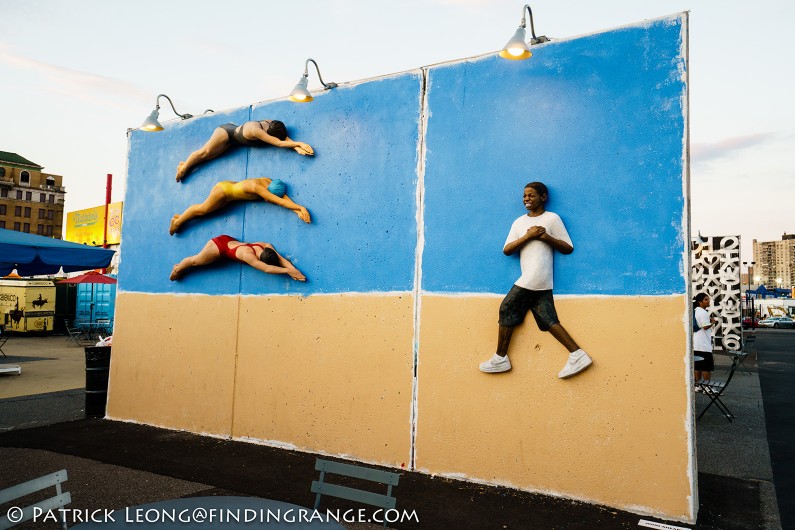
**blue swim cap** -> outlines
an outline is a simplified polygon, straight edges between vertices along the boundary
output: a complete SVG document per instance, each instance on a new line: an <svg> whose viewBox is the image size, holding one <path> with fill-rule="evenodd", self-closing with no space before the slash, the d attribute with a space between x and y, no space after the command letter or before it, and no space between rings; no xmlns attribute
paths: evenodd
<svg viewBox="0 0 795 530"><path fill-rule="evenodd" d="M286 192L286 186L282 180L278 179L272 179L272 181L267 188L270 192L279 197L283 197Z"/></svg>

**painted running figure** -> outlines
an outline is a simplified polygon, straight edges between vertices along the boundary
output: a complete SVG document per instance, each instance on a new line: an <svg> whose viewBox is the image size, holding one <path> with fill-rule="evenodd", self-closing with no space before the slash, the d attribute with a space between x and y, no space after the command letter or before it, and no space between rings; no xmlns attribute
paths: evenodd
<svg viewBox="0 0 795 530"><path fill-rule="evenodd" d="M234 145L253 147L268 145L284 148L290 148L302 155L308 156L315 155L312 147L305 143L295 141L289 138L286 128L283 122L276 120L262 120L258 121L249 121L239 126L233 123L224 124L217 127L203 147L193 152L186 160L179 163L176 174L176 182L182 181L191 169L196 165L213 159L221 155Z"/></svg>
<svg viewBox="0 0 795 530"><path fill-rule="evenodd" d="M210 240L198 254L186 257L173 267L170 277L170 281L177 281L190 268L208 265L223 258L244 263L260 271L271 274L287 274L293 279L299 281L306 281L305 276L288 260L279 254L271 244L265 242L245 243L238 241L227 235L221 235Z"/></svg>
<svg viewBox="0 0 795 530"><path fill-rule="evenodd" d="M503 253L508 256L520 251L521 275L500 305L498 342L496 353L488 360L480 364L480 371L488 373L499 373L511 370L511 364L507 355L514 328L523 322L528 311L532 312L540 331L548 331L570 352L568 361L558 375L562 379L578 374L590 366L593 362L586 352L581 349L559 322L555 309L552 291L553 285L553 259L555 250L563 254L573 253L573 246L564 224L557 214L544 210L549 193L547 188L542 182L531 182L524 187L523 201L528 213L514 221L504 247Z"/></svg>
<svg viewBox="0 0 795 530"><path fill-rule="evenodd" d="M286 186L281 180L264 177L255 179L247 179L239 182L229 181L221 181L214 186L206 199L200 204L191 205L181 214L176 214L171 218L169 233L173 235L187 222L196 217L202 216L226 206L230 202L243 200L250 201L261 199L293 211L302 220L307 223L311 223L311 218L307 209L291 200L286 193Z"/></svg>

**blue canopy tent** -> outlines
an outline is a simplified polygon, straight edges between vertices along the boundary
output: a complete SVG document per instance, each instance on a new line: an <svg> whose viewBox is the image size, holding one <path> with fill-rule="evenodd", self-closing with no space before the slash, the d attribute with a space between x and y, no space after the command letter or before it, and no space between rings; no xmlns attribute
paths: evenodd
<svg viewBox="0 0 795 530"><path fill-rule="evenodd" d="M108 267L115 251L112 250L88 246L52 238L4 229L0 229L0 276L9 274L13 269L17 269L18 274L22 276L28 276L57 273L62 266L65 273Z"/></svg>

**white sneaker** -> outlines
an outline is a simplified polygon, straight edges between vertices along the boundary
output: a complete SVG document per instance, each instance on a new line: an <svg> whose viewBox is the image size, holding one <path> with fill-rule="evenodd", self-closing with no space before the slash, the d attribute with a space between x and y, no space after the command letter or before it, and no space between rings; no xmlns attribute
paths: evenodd
<svg viewBox="0 0 795 530"><path fill-rule="evenodd" d="M559 373L559 378L563 379L571 377L581 372L587 368L592 364L592 360L584 350L580 349L570 353L567 363Z"/></svg>
<svg viewBox="0 0 795 530"><path fill-rule="evenodd" d="M507 355L503 357L498 355L495 353L490 359L484 362L479 365L480 371L487 373L499 373L511 370L511 364Z"/></svg>

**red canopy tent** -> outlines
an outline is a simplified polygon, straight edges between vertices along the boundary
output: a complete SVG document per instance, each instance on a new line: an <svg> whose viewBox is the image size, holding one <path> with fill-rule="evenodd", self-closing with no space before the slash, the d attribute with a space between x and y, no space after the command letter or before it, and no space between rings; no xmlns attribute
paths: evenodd
<svg viewBox="0 0 795 530"><path fill-rule="evenodd" d="M112 284L116 284L117 280L114 278L100 273L96 271L89 271L87 273L60 281L58 283L78 284L85 283Z"/></svg>

